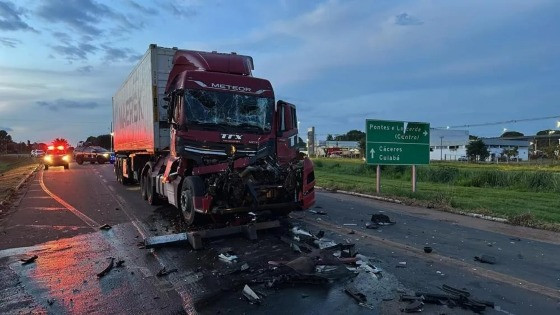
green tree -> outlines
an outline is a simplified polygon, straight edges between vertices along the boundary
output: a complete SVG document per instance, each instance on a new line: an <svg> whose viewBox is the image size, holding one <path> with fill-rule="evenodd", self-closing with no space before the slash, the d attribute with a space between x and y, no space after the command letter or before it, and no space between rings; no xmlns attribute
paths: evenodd
<svg viewBox="0 0 560 315"><path fill-rule="evenodd" d="M502 152L502 156L506 156L508 162L513 157L519 156L518 155L518 148L516 147L512 148L504 148Z"/></svg>
<svg viewBox="0 0 560 315"><path fill-rule="evenodd" d="M333 135L332 134L328 134L326 140L329 141L333 141L334 139Z"/></svg>
<svg viewBox="0 0 560 315"><path fill-rule="evenodd" d="M351 130L345 134L336 136L334 139L336 141L359 141L363 138L365 138L365 133L361 131L357 130Z"/></svg>
<svg viewBox="0 0 560 315"><path fill-rule="evenodd" d="M523 133L515 131L506 131L499 137L504 138L519 137L523 137L524 135Z"/></svg>
<svg viewBox="0 0 560 315"><path fill-rule="evenodd" d="M477 140L480 138L477 136L473 135L469 135L469 140Z"/></svg>
<svg viewBox="0 0 560 315"><path fill-rule="evenodd" d="M482 161L486 159L490 154L487 147L481 139L476 140L472 141L466 146L467 156L472 160Z"/></svg>

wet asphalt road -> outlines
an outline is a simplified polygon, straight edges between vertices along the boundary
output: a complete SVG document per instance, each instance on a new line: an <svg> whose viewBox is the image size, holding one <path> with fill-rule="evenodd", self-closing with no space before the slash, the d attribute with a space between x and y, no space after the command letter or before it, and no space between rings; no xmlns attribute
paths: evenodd
<svg viewBox="0 0 560 315"><path fill-rule="evenodd" d="M328 237L341 242L353 242L361 253L372 257L385 276L381 282L368 283L370 300L376 300L374 311L359 306L342 291L343 287L337 283L327 286L298 286L268 293L262 306L250 305L241 298L237 284L250 281L253 274L267 267L267 260L288 260L294 256L286 245L278 240L278 232L259 233L259 242L253 243L241 237L216 240L206 245L206 249L194 252L185 246L164 248L153 251L142 249L137 243L147 236L172 233L181 227L177 210L168 206L149 206L140 198L137 186L123 186L115 182L112 165L71 165L70 170L52 168L31 178L20 201L0 223L0 313L36 312L41 313L208 313L312 314L371 313L396 314L404 304L398 302L398 291L425 291L441 293L436 287L446 284L469 290L476 297L495 302L498 307L485 313L526 314L530 313L553 314L560 313L560 234L527 229L425 209L403 206L338 194L318 192L317 204L327 215L299 212L292 215L291 223L303 226L314 233L323 229ZM229 267L215 258L223 247L231 247L241 260L250 264L251 275L226 276ZM397 224L373 230L364 228L372 213L388 214ZM109 257L124 261L124 265L114 269L101 279L95 275L109 264ZM460 313L457 308L451 310L441 306L426 305L424 313ZM472 258L481 254L496 256L496 265L481 264ZM33 255L40 256L35 263L22 266L18 259ZM164 267L176 271L163 278L155 274ZM421 250L426 244L434 248L433 254L425 254ZM104 223L114 227L108 231L101 231L97 228ZM400 262L406 262L406 268L398 268Z"/></svg>

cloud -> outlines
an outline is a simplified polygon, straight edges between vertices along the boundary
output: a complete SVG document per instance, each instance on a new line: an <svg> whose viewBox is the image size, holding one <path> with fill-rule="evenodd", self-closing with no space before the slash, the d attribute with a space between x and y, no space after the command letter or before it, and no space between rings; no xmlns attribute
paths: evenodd
<svg viewBox="0 0 560 315"><path fill-rule="evenodd" d="M36 103L42 107L45 107L53 111L57 111L61 109L92 109L98 107L99 105L98 103L91 101L82 101L62 99L58 99L53 101L37 101Z"/></svg>
<svg viewBox="0 0 560 315"><path fill-rule="evenodd" d="M165 7L166 9L174 15L181 18L189 18L198 15L198 12L194 5L181 2L177 3L169 2Z"/></svg>
<svg viewBox="0 0 560 315"><path fill-rule="evenodd" d="M139 60L142 56L141 54L136 54L132 49L126 48L120 48L112 47L107 44L101 45L105 52L105 58L104 56L105 61L110 62L120 62L124 61L131 62L135 62Z"/></svg>
<svg viewBox="0 0 560 315"><path fill-rule="evenodd" d="M150 7L146 7L139 4L132 0L128 0L130 1L127 1L128 5L140 12L147 15L157 15L159 11L154 8Z"/></svg>
<svg viewBox="0 0 560 315"><path fill-rule="evenodd" d="M0 30L11 31L16 31L20 30L38 32L22 20L21 16L24 16L27 11L25 9L16 7L13 3L6 1L0 1Z"/></svg>
<svg viewBox="0 0 560 315"><path fill-rule="evenodd" d="M19 44L21 44L21 41L17 39L13 38L5 37L0 37L0 44L4 45L5 47L14 48Z"/></svg>
<svg viewBox="0 0 560 315"><path fill-rule="evenodd" d="M91 73L93 69L93 66L89 65L85 66L83 66L76 69L79 73Z"/></svg>
<svg viewBox="0 0 560 315"><path fill-rule="evenodd" d="M109 7L92 0L44 0L36 11L37 15L49 22L66 24L76 31L84 35L95 36L101 35L104 31L100 26L103 20L112 20L124 29L134 29L131 27L138 27L131 23L127 17L114 11Z"/></svg>
<svg viewBox="0 0 560 315"><path fill-rule="evenodd" d="M418 18L410 15L406 13L402 13L395 16L394 23L398 25L406 26L413 25L421 25L424 23Z"/></svg>
<svg viewBox="0 0 560 315"><path fill-rule="evenodd" d="M87 60L88 54L91 54L98 50L98 48L90 44L85 43L81 43L76 45L70 44L60 45L56 45L51 47L55 52L62 56L67 60L70 61L83 60Z"/></svg>

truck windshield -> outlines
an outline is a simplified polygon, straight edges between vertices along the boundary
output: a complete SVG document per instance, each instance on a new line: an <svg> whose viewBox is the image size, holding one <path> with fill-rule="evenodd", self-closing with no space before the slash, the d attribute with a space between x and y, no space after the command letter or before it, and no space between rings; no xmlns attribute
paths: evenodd
<svg viewBox="0 0 560 315"><path fill-rule="evenodd" d="M229 126L252 131L259 133L268 133L271 129L273 108L274 103L273 99L241 94L200 90L187 90L185 93L185 104L187 124L192 125L207 126L208 128Z"/></svg>

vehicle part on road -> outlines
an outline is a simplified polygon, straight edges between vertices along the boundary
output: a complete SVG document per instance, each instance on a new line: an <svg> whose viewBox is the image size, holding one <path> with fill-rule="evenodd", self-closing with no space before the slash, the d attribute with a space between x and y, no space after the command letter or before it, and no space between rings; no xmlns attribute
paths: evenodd
<svg viewBox="0 0 560 315"><path fill-rule="evenodd" d="M416 300L414 301L413 301L404 308L403 311L407 313L411 313L422 312L424 303L422 301Z"/></svg>
<svg viewBox="0 0 560 315"><path fill-rule="evenodd" d="M348 286L346 287L345 287L344 291L353 298L359 303L366 303L367 301L367 297L362 293L358 291L355 288Z"/></svg>
<svg viewBox="0 0 560 315"><path fill-rule="evenodd" d="M109 230L113 227L107 224L105 224L99 227L100 230Z"/></svg>
<svg viewBox="0 0 560 315"><path fill-rule="evenodd" d="M189 242L193 249L197 250L203 248L203 239L214 238L237 234L244 234L249 240L257 240L257 231L260 230L276 228L280 227L280 222L276 220L272 221L252 223L244 225L232 226L214 229L201 230L190 232L148 237L144 241L145 248L154 248L163 246Z"/></svg>
<svg viewBox="0 0 560 315"><path fill-rule="evenodd" d="M402 261L398 263L396 267L397 268L406 268L407 263L404 261Z"/></svg>
<svg viewBox="0 0 560 315"><path fill-rule="evenodd" d="M475 256L474 259L476 261L478 261L482 263L495 264L496 264L496 258L493 256L486 255L482 255L480 256Z"/></svg>
<svg viewBox="0 0 560 315"><path fill-rule="evenodd" d="M96 277L100 278L104 277L107 273L108 274L113 267L114 265L114 258L112 257L110 257L110 261L107 267L96 275L98 276Z"/></svg>
<svg viewBox="0 0 560 315"><path fill-rule="evenodd" d="M28 258L20 259L20 260L22 263L22 265L25 265L35 262L35 260L39 257L36 255L33 256Z"/></svg>
<svg viewBox="0 0 560 315"><path fill-rule="evenodd" d="M320 210L309 210L309 212L314 214L321 215L326 215L328 214L324 211Z"/></svg>
<svg viewBox="0 0 560 315"><path fill-rule="evenodd" d="M167 270L166 267L163 267L156 275L157 277L161 277L166 276L170 274L178 271L179 270L175 268L173 269Z"/></svg>
<svg viewBox="0 0 560 315"><path fill-rule="evenodd" d="M261 299L257 293L251 289L248 285L245 285L242 292L249 302L253 304L259 304L261 303Z"/></svg>
<svg viewBox="0 0 560 315"><path fill-rule="evenodd" d="M371 221L376 224L379 225L394 225L396 222L390 220L390 219L387 215L383 214L373 214L371 218Z"/></svg>
<svg viewBox="0 0 560 315"><path fill-rule="evenodd" d="M431 253L433 251L432 247L428 246L425 246L424 248L424 252L427 253Z"/></svg>
<svg viewBox="0 0 560 315"><path fill-rule="evenodd" d="M484 311L486 307L494 308L495 304L493 302L475 299L471 295L468 291L454 288L444 284L441 289L449 294L432 293L426 292L416 292L415 295L421 298L421 301L425 303L436 304L440 305L445 304L450 307L459 306L463 308L472 310L474 312L479 313ZM404 300L402 295L400 300Z"/></svg>

